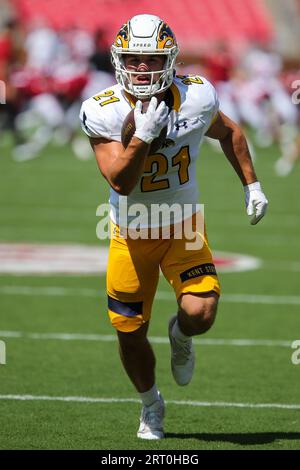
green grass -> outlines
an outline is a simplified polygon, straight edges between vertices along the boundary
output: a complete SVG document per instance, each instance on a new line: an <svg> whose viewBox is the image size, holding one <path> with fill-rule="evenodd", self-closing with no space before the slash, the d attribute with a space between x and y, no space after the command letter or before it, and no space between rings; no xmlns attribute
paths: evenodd
<svg viewBox="0 0 300 470"><path fill-rule="evenodd" d="M141 405L135 403L76 403L72 402L0 400L0 449L195 449L300 449L300 410L255 408L198 407L168 404L165 422L166 439L156 443L140 441L135 437ZM256 227L251 226L245 213L242 187L225 158L205 144L199 161L198 178L206 213L206 218L210 243L213 250L238 252L258 257L264 262L259 270L220 275L223 293L278 296L299 296L300 256L300 211L298 194L300 167L288 178L279 179L274 175L273 166L279 150L275 147L259 152L256 168L270 201L269 214ZM1 147L0 168L0 241L20 242L97 244L95 230L98 219L95 214L97 205L107 200L108 189L93 160L84 162L75 159L69 148L47 147L37 159L21 164L15 163L10 156L10 148L7 144ZM0 394L130 398L138 397L120 365L116 341L98 341L23 338L4 338L7 350L7 364L0 367ZM280 346L197 345L197 368L192 383L186 388L177 387L171 378L168 345L154 343L157 360L157 383L166 400L188 400L206 402L299 404L300 367L291 363L292 348ZM0 330L28 333L51 333L114 334L106 315L105 276L0 276L0 286L61 287L73 290L59 296L43 295L37 290L30 295L0 293ZM292 341L300 338L300 304L227 302L225 298L220 304L217 320L213 328L204 336L208 339L263 339ZM157 299L154 304L150 336L167 336L167 320L176 307L173 300ZM82 288L99 290L99 296L80 296ZM165 280L161 279L158 292L172 292Z"/></svg>

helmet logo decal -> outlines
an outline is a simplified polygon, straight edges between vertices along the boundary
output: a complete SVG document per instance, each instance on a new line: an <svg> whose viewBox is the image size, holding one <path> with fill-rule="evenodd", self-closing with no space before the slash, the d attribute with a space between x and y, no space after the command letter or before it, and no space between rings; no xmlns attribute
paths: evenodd
<svg viewBox="0 0 300 470"><path fill-rule="evenodd" d="M165 23L161 23L161 25L159 28L157 38L157 43L158 49L170 48L176 45L176 41L172 31L169 26Z"/></svg>
<svg viewBox="0 0 300 470"><path fill-rule="evenodd" d="M118 47L124 48L128 48L129 38L128 24L126 22L121 28L119 32L116 37L116 39L114 45Z"/></svg>

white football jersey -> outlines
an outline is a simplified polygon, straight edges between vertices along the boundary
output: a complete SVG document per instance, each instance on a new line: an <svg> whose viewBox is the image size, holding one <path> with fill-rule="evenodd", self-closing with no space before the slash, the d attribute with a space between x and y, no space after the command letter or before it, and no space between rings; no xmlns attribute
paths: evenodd
<svg viewBox="0 0 300 470"><path fill-rule="evenodd" d="M126 226L133 219L142 214L140 227L169 225L170 221L161 220L161 205L166 204L174 209L171 215L171 223L175 223L189 216L197 210L198 196L198 187L196 177L196 160L199 154L199 147L218 110L219 104L216 92L211 83L203 77L195 76L176 76L169 90L172 94L172 105L170 109L167 136L162 148L154 154L147 157L144 171L133 191L127 196L121 196L112 189L110 191L111 217L114 223ZM121 129L126 116L134 105L118 84L104 90L83 102L80 113L80 117L82 128L87 135L94 138L102 138L121 142ZM189 209L184 211L185 205Z"/></svg>

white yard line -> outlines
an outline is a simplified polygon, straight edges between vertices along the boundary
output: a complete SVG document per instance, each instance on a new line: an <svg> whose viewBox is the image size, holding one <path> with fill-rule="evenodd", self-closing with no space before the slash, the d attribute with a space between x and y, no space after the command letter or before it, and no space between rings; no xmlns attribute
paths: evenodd
<svg viewBox="0 0 300 470"><path fill-rule="evenodd" d="M140 400L135 398L115 398L87 397L65 396L60 396L16 395L0 395L0 400L30 401L57 401L79 403L140 403ZM169 404L199 407L218 407L227 408L231 407L236 408L252 408L286 409L296 410L300 409L300 404L269 403L256 403L222 402L209 402L178 400L167 400L166 403Z"/></svg>
<svg viewBox="0 0 300 470"><path fill-rule="evenodd" d="M39 296L68 296L93 297L106 296L105 290L100 290L85 288L67 288L52 286L43 287L23 286L0 286L0 294L7 295L16 295Z"/></svg>
<svg viewBox="0 0 300 470"><path fill-rule="evenodd" d="M117 339L116 335L87 334L67 333L41 333L33 332L11 331L0 331L0 338L9 338L41 340L52 340L75 341L73 340L86 341L115 342ZM194 338L192 342L196 345L211 346L257 346L286 347L291 348L293 340L289 340L252 339L242 339L206 338L200 339ZM165 337L150 336L149 339L152 343L159 344L169 344L169 339Z"/></svg>
<svg viewBox="0 0 300 470"><path fill-rule="evenodd" d="M54 296L88 297L93 298L102 297L106 297L106 293L104 290L100 290L87 288L69 288L54 286L49 286L43 287L39 286L35 287L31 286L4 286L0 286L0 294L7 295L47 296ZM292 295L274 295L252 294L222 294L221 299L222 302L231 303L243 303L266 304L275 305L279 304L284 305L300 305L300 296ZM175 296L172 292L164 291L158 291L155 298L159 300L175 300Z"/></svg>

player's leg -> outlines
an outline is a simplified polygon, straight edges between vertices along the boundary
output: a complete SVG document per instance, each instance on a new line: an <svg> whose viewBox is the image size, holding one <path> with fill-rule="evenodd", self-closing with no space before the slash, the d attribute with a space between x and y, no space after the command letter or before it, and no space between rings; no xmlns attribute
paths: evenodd
<svg viewBox="0 0 300 470"><path fill-rule="evenodd" d="M216 316L218 300L218 294L213 291L208 293L196 294L184 294L179 298L178 303L179 308L177 314L170 319L169 324L169 336L171 347L171 367L174 378L178 385L187 385L191 380L193 375L195 364L195 354L192 341L192 336L205 333L212 325Z"/></svg>
<svg viewBox="0 0 300 470"><path fill-rule="evenodd" d="M140 393L144 393L152 389L155 383L155 357L151 346L147 338L147 332L149 323L147 322L142 325L141 327L134 331L125 333L126 332L117 331L118 336L120 357L125 370L128 376L138 392Z"/></svg>
<svg viewBox="0 0 300 470"><path fill-rule="evenodd" d="M147 338L147 333L153 299L155 294L159 273L158 263L153 256L148 258L147 253L147 240L133 240L121 238L117 232L111 241L107 274L107 286L109 315L112 325L116 328L118 336L120 356L124 367L130 379L139 393L143 393L151 388L154 384L154 378L155 358L150 344Z"/></svg>
<svg viewBox="0 0 300 470"><path fill-rule="evenodd" d="M175 381L180 385L185 385L189 383L192 377L195 363L195 356L192 341L192 336L204 333L211 327L215 319L220 291L219 282L208 244L206 234L201 234L201 230L196 229L196 219L193 217L193 230L201 243L197 244L197 250L191 250L184 236L179 239L174 239L161 264L162 271L174 289L178 300L178 310L177 315L171 318L169 324L169 335L171 347L171 367Z"/></svg>
<svg viewBox="0 0 300 470"><path fill-rule="evenodd" d="M126 333L117 331L119 343L120 356L125 370L128 376L138 392L142 401L143 405L140 417L140 424L136 437L151 440L164 438L163 424L164 412L164 402L155 382L155 357L150 343L147 338L148 322L141 326L138 330Z"/></svg>
<svg viewBox="0 0 300 470"><path fill-rule="evenodd" d="M159 273L159 263L156 259L152 240L126 240L117 236L112 238L110 249L107 277L107 283L109 314L112 323L117 331L121 361L128 376L140 395L143 405L138 433L138 437L145 439L159 439L164 437L163 432L164 403L155 383L155 357L151 346L147 338L147 333L153 300L157 285ZM151 255L147 255L148 247L152 242Z"/></svg>

